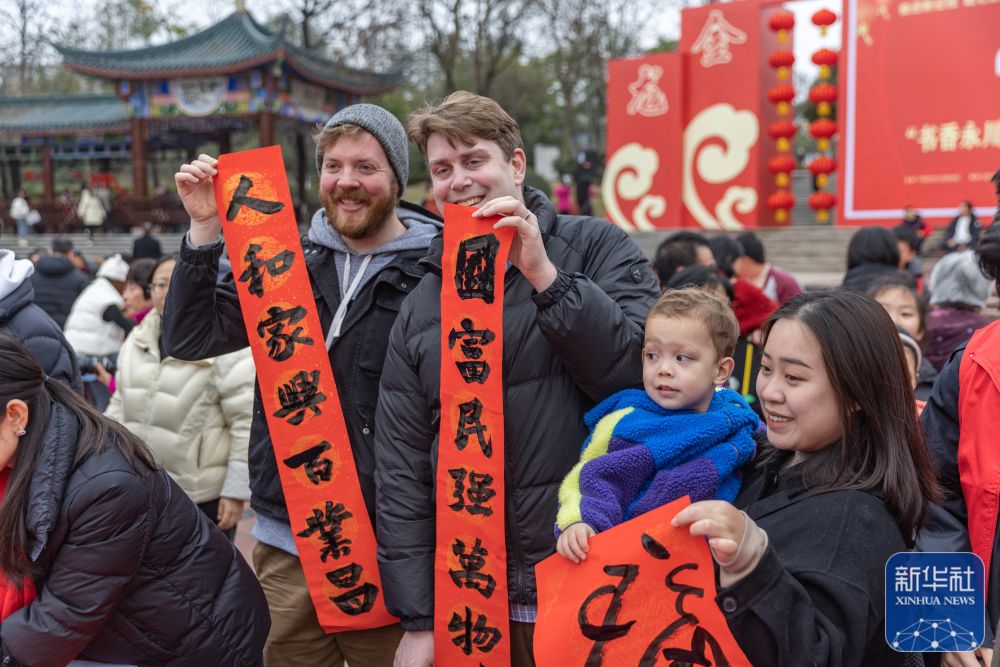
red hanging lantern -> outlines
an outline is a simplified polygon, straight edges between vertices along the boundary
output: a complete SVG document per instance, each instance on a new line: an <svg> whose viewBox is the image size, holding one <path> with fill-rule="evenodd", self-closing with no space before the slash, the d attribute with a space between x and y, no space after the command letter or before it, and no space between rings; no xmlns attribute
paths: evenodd
<svg viewBox="0 0 1000 667"><path fill-rule="evenodd" d="M835 122L827 118L820 118L810 124L809 133L816 139L819 150L824 151L829 150L830 143L829 139L837 132L837 127Z"/></svg>
<svg viewBox="0 0 1000 667"><path fill-rule="evenodd" d="M819 29L822 36L826 36L829 26L833 24L837 19L836 14L829 10L824 8L813 14L812 21Z"/></svg>
<svg viewBox="0 0 1000 667"><path fill-rule="evenodd" d="M795 17L791 12L785 11L779 11L771 16L768 22L770 29L776 32L780 43L784 44L788 44L788 32L795 26Z"/></svg>
<svg viewBox="0 0 1000 667"><path fill-rule="evenodd" d="M837 90L836 86L830 83L820 83L812 87L809 93L809 98L813 103L817 105L817 111L820 117L827 117L832 114L831 103L837 99Z"/></svg>
<svg viewBox="0 0 1000 667"><path fill-rule="evenodd" d="M796 125L790 120L780 120L770 123L768 131L770 137L777 141L777 147L780 152L784 153L789 151L791 138L795 136L797 129Z"/></svg>
<svg viewBox="0 0 1000 667"><path fill-rule="evenodd" d="M776 176L775 183L780 188L786 188L789 184L789 174L797 165L796 160L786 153L782 153L769 159L767 163L767 169Z"/></svg>
<svg viewBox="0 0 1000 667"><path fill-rule="evenodd" d="M770 209L775 212L775 220L780 223L785 223L788 219L788 212L795 204L795 198L786 190L781 190L777 191L769 196L767 200L767 204Z"/></svg>
<svg viewBox="0 0 1000 667"><path fill-rule="evenodd" d="M768 133L771 138L776 140L783 137L786 138L790 138L795 135L797 128L795 124L789 120L778 120L770 124L768 128Z"/></svg>
<svg viewBox="0 0 1000 667"><path fill-rule="evenodd" d="M795 159L789 155L785 154L781 154L773 157L768 160L767 165L768 170L772 173L788 172L793 170L797 165Z"/></svg>
<svg viewBox="0 0 1000 667"><path fill-rule="evenodd" d="M817 186L821 189L825 188L828 184L829 176L836 168L836 161L831 157L824 155L820 155L813 159L808 166L809 171L815 176Z"/></svg>
<svg viewBox="0 0 1000 667"><path fill-rule="evenodd" d="M808 201L809 207L817 212L817 220L824 222L829 220L829 209L836 205L836 197L831 193L827 191L818 191L809 196Z"/></svg>
<svg viewBox="0 0 1000 667"><path fill-rule="evenodd" d="M815 210L831 208L836 205L836 196L827 191L817 191L810 195L808 199L808 203L809 207Z"/></svg>
<svg viewBox="0 0 1000 667"><path fill-rule="evenodd" d="M777 69L777 75L780 80L788 80L790 73L790 67L794 64L795 60L794 54L790 50L784 49L780 49L770 54L768 61L771 67Z"/></svg>
<svg viewBox="0 0 1000 667"><path fill-rule="evenodd" d="M795 91L791 85L787 84L780 84L770 88L767 95L769 100L773 103L777 105L778 114L784 116L789 114L790 110L790 106L789 102L794 99Z"/></svg>
<svg viewBox="0 0 1000 667"><path fill-rule="evenodd" d="M836 65L839 56L838 52L825 48L821 48L814 53L811 58L812 62L820 67L820 79L830 79L832 75L832 67Z"/></svg>

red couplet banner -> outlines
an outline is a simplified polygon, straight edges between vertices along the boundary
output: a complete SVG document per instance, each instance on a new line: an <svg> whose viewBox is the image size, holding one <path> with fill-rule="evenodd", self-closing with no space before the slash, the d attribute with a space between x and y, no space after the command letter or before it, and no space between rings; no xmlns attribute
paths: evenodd
<svg viewBox="0 0 1000 667"><path fill-rule="evenodd" d="M716 594L713 563L705 539L691 537L687 528L673 528L669 521L690 502L686 496L591 538L588 559L577 565L556 553L536 566L539 606L534 642L534 656L539 667L644 665L673 664L714 665L721 667L750 667L750 663L737 645L714 599Z"/></svg>
<svg viewBox="0 0 1000 667"><path fill-rule="evenodd" d="M220 156L215 184L215 194L236 282L293 533L309 590L321 626L328 632L376 628L397 622L384 605L376 558L375 536L362 495L350 444L300 241L280 147L275 146Z"/></svg>
<svg viewBox="0 0 1000 667"><path fill-rule="evenodd" d="M926 219L947 219L957 214L958 202L971 199L979 216L993 215L996 199L989 178L1000 165L1000 43L996 38L1000 19L1000 3L992 0L846 0L844 4L845 28L843 65L839 73L844 96L839 109L841 134L840 225L879 224L901 220L903 206L914 205Z"/></svg>
<svg viewBox="0 0 1000 667"><path fill-rule="evenodd" d="M436 665L509 666L510 652L505 525L503 374L503 312L505 268L514 228L492 229L501 216L486 219L472 217L473 208L446 204L442 269L441 316L440 424L437 467L434 647Z"/></svg>

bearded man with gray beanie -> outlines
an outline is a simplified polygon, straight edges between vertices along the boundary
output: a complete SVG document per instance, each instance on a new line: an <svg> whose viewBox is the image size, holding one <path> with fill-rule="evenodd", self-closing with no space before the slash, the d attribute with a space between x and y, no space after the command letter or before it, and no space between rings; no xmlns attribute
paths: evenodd
<svg viewBox="0 0 1000 667"><path fill-rule="evenodd" d="M421 208L401 200L408 178L408 151L406 133L398 120L382 107L360 103L341 110L314 136L321 208L314 215L302 245L338 391L366 509L374 525L374 434L379 382L391 329L403 300L425 274L419 261L441 228L440 220ZM298 557L258 385L256 389L249 453L251 505L256 512L254 566L271 608L271 630L263 653L268 665L391 666L402 631L398 624L376 629L326 634L318 622ZM178 190L192 223L182 245L166 302L161 339L166 353L181 359L196 360L233 352L249 345L231 270L220 277L219 260L224 248L212 183L218 161L204 154L174 175Z"/></svg>

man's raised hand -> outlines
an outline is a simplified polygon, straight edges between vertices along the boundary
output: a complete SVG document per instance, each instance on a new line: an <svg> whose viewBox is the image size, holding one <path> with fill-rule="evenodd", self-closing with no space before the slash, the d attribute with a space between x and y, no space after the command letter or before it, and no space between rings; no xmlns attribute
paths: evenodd
<svg viewBox="0 0 1000 667"><path fill-rule="evenodd" d="M221 226L214 191L213 178L217 173L218 160L211 156L203 154L190 163L182 165L175 175L176 187L185 209L191 218L191 225L189 239L190 244L195 247L214 242L220 236Z"/></svg>
<svg viewBox="0 0 1000 667"><path fill-rule="evenodd" d="M541 292L553 284L557 276L557 270L548 257L536 216L519 199L509 196L494 199L483 204L473 215L477 217L504 216L493 228L513 227L517 230L512 243L509 258L512 265L516 266L536 291Z"/></svg>

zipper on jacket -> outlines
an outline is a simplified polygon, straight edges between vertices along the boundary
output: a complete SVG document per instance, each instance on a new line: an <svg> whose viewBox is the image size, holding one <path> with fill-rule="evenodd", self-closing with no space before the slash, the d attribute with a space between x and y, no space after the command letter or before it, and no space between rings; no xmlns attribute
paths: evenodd
<svg viewBox="0 0 1000 667"><path fill-rule="evenodd" d="M515 529L515 515L513 511L513 494L505 490L505 518L508 547L507 558L509 564L513 553L516 564L516 573L514 585L514 595L508 594L509 602L511 597L515 597L522 604L527 604L527 599L524 572L525 563L521 553L519 539ZM506 488L508 476L506 471L510 469L506 464L509 459L509 448L505 444L504 450L505 458L505 468L504 483Z"/></svg>

